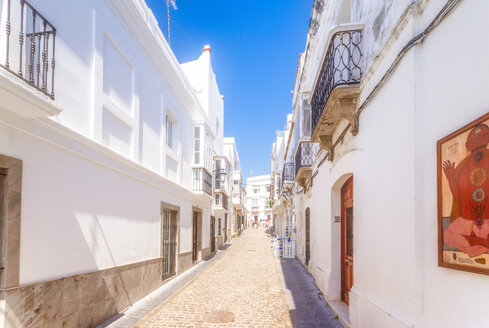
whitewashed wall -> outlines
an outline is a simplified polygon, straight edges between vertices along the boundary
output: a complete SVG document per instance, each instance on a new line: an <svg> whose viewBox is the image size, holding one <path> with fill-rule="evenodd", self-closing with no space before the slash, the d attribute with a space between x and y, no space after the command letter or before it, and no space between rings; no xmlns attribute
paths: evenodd
<svg viewBox="0 0 489 328"><path fill-rule="evenodd" d="M416 50L415 55L417 59L415 68L416 84L416 159L415 163L416 177L416 201L415 215L417 227L416 234L422 245L418 255L417 275L421 276L423 308L421 313L423 325L427 327L435 326L456 327L465 326L478 327L487 326L489 321L484 314L484 301L489 291L489 281L487 276L456 271L437 267L436 236L436 187L431 181L436 181L435 145L436 141L489 111L488 81L486 77L489 70L489 63L485 54L488 49L487 36L480 37L479 31L489 31L489 23L487 16L489 5L486 1L463 1L446 21L442 23L423 46ZM435 1L426 9L432 16L440 6L441 1ZM473 67L479 74L469 74ZM437 122L432 125L427 122Z"/></svg>
<svg viewBox="0 0 489 328"><path fill-rule="evenodd" d="M374 99L365 109L360 118L360 132L355 138L348 134L345 141L336 148L334 163L325 162L319 170L308 196L302 196L300 206L295 207L302 212L308 206L311 210L311 261L309 267L318 285L329 300L340 300L340 249L339 224L332 223L334 215L340 215L339 190L348 177L354 175L354 286L350 295L350 320L353 327L483 327L489 325L484 310L484 301L488 292L487 276L438 267L437 251L436 144L438 140L489 111L489 96L485 91L489 85L486 76L489 68L485 38L477 31L488 30L487 14L489 5L480 0L471 2L463 1L421 44L410 50ZM440 0L420 1L420 11L412 11L406 16L402 16L410 2L376 1L364 2L352 1L352 21L364 23L364 51L368 75L362 86L362 102L404 45L427 26L446 2ZM312 51L303 76L304 86L310 85L316 71L319 48ZM385 46L401 16L404 20L403 25L389 45ZM322 18L331 26L335 24L338 14L332 11ZM329 28L321 27L316 39L323 40ZM342 1L333 1L323 5L339 8ZM371 66L381 50L380 62Z"/></svg>
<svg viewBox="0 0 489 328"><path fill-rule="evenodd" d="M0 153L21 159L23 163L22 213L20 283L24 284L67 276L160 257L160 203L166 202L180 207L179 253L191 252L192 205L203 209L202 236L203 248L209 247L209 218L212 212L211 202L193 198L192 188L193 122L204 121L210 126L214 126L191 86L158 27L155 19L143 1L73 1L55 0L51 1L31 0L31 4L57 28L55 98L63 111L55 117L42 119L22 119L6 109L0 109ZM212 115L222 117L223 105L212 72ZM173 149L166 146L166 115L173 120ZM7 1L0 1L0 8L5 8Z"/></svg>
<svg viewBox="0 0 489 328"><path fill-rule="evenodd" d="M270 196L270 192L269 194L266 190L266 185L270 185L270 175L264 175L260 176L252 177L247 178L246 194L247 196L248 220L250 221L254 221L254 216L257 215L259 222L267 219L267 215L265 207L266 201ZM259 209L259 214L252 214L253 202L254 198L257 202L257 206ZM258 193L253 192L254 186L258 189Z"/></svg>

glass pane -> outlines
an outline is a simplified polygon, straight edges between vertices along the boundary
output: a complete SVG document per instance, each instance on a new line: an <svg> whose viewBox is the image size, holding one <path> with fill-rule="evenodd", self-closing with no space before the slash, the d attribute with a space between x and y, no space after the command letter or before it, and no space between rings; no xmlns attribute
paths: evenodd
<svg viewBox="0 0 489 328"><path fill-rule="evenodd" d="M172 147L172 143L173 129L172 125L173 125L171 120L170 120L168 116L167 117L167 144L171 149Z"/></svg>
<svg viewBox="0 0 489 328"><path fill-rule="evenodd" d="M309 110L305 110L304 113L304 127L303 132L304 130L304 136L311 136L311 111Z"/></svg>
<svg viewBox="0 0 489 328"><path fill-rule="evenodd" d="M350 208L346 209L346 254L349 256L353 256L353 210L350 206Z"/></svg>

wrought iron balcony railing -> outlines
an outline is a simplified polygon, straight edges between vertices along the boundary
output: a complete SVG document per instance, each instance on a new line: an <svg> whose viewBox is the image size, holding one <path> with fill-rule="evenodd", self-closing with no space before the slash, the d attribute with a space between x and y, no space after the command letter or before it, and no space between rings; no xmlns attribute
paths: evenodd
<svg viewBox="0 0 489 328"><path fill-rule="evenodd" d="M295 176L297 177L298 174L301 168L306 167L311 167L313 163L314 159L313 142L304 141L299 143L297 151L295 155Z"/></svg>
<svg viewBox="0 0 489 328"><path fill-rule="evenodd" d="M324 108L333 90L337 87L343 85L350 85L360 83L362 76L361 62L362 56L361 48L362 34L362 30L350 30L348 31L340 31L334 34L330 41L325 58L323 62L311 101L312 113L312 130L314 131L318 123Z"/></svg>
<svg viewBox="0 0 489 328"><path fill-rule="evenodd" d="M212 196L212 178L211 174L207 172L208 171L203 168L193 168L193 191L199 191L204 192L211 196Z"/></svg>
<svg viewBox="0 0 489 328"><path fill-rule="evenodd" d="M294 166L295 166L293 162L287 162L289 163L284 163L284 166L282 172L281 185L283 186L284 183L288 182L293 183L294 181L295 175Z"/></svg>
<svg viewBox="0 0 489 328"><path fill-rule="evenodd" d="M5 62L0 64L5 69L10 72L53 99L54 99L55 45L56 30L53 25L46 20L31 4L24 0L7 0L7 7L5 28L6 40L5 55Z"/></svg>

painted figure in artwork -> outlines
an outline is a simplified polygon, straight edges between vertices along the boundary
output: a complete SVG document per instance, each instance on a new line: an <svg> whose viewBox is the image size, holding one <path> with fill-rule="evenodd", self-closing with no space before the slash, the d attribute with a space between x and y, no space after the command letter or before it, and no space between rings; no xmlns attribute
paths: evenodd
<svg viewBox="0 0 489 328"><path fill-rule="evenodd" d="M470 153L457 165L447 160L443 164L444 174L448 180L453 199L451 214L451 222L444 233L444 241L446 245L456 248L472 257L480 255L489 251L489 150L487 146L489 142L489 127L485 124L479 124L470 131L465 145Z"/></svg>

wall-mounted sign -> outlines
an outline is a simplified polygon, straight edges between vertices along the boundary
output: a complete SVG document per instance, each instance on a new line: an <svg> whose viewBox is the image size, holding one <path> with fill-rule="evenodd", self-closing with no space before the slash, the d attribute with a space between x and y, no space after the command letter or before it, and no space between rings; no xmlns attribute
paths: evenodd
<svg viewBox="0 0 489 328"><path fill-rule="evenodd" d="M438 260L439 266L485 274L489 274L489 148L489 113L438 141L437 145L438 189Z"/></svg>

